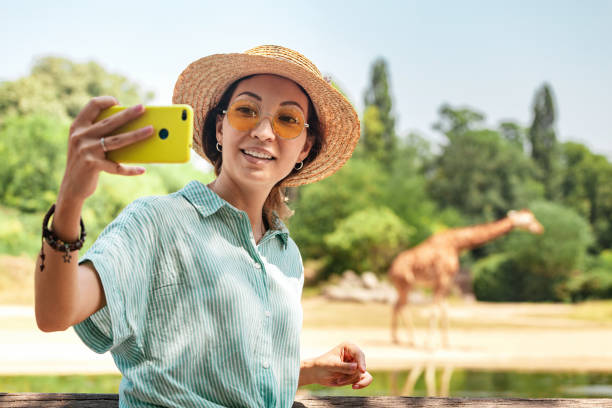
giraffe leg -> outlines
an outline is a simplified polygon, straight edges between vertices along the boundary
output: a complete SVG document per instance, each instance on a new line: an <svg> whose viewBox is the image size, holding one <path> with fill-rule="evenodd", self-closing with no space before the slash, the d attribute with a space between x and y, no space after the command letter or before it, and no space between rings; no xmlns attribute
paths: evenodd
<svg viewBox="0 0 612 408"><path fill-rule="evenodd" d="M447 397L449 396L450 386L450 381L452 376L453 370L453 366L451 365L446 365L444 368L441 380L440 395L438 396L443 397Z"/></svg>
<svg viewBox="0 0 612 408"><path fill-rule="evenodd" d="M414 391L414 387L424 369L422 364L417 364L411 369L403 388L401 392L401 396L411 396Z"/></svg>
<svg viewBox="0 0 612 408"><path fill-rule="evenodd" d="M445 297L440 303L441 319L441 324L442 344L443 348L450 348L449 339L449 326L448 307L448 303Z"/></svg>
<svg viewBox="0 0 612 408"><path fill-rule="evenodd" d="M426 369L425 378L427 392L427 396L431 397L436 396L436 387L435 370L435 366L432 360L427 365Z"/></svg>
<svg viewBox="0 0 612 408"><path fill-rule="evenodd" d="M429 329L426 344L426 348L430 350L434 349L435 342L434 339L438 326L439 316L439 309L438 304L439 300L436 295L434 299L434 303L430 307Z"/></svg>
<svg viewBox="0 0 612 408"><path fill-rule="evenodd" d="M413 348L415 345L414 333L415 331L413 319L412 307L408 301L405 306L401 312L401 314L406 325L408 332L408 345Z"/></svg>
<svg viewBox="0 0 612 408"><path fill-rule="evenodd" d="M400 316L400 312L402 308L405 304L406 298L406 293L402 288L398 286L397 288L398 296L397 300L393 308L392 314L391 325L391 339L393 344L399 344L397 333L398 317Z"/></svg>
<svg viewBox="0 0 612 408"><path fill-rule="evenodd" d="M408 297L410 286L403 281L396 281L395 284L398 295L398 297L393 309L391 327L392 342L395 344L400 344L397 336L398 320L401 319L405 325L407 323L409 340L408 344L410 347L414 346L414 330L411 311L409 306Z"/></svg>

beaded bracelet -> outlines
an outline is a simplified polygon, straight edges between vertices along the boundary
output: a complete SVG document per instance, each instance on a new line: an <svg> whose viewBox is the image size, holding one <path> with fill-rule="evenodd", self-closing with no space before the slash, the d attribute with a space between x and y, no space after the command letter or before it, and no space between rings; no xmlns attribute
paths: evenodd
<svg viewBox="0 0 612 408"><path fill-rule="evenodd" d="M72 257L69 252L77 250L82 248L86 235L84 224L82 218L80 218L80 224L81 232L80 237L78 240L71 242L67 242L60 239L56 234L56 233L48 228L49 219L55 210L55 205L54 203L44 217L42 228L41 249L40 255L41 259L40 271L44 271L44 262L45 256L43 250L42 240L46 240L47 244L57 251L64 252L63 258L65 263L69 263Z"/></svg>

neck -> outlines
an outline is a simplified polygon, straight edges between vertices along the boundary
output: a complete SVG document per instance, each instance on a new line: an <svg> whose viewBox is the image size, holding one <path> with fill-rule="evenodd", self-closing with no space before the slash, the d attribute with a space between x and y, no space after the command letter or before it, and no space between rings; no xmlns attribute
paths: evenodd
<svg viewBox="0 0 612 408"><path fill-rule="evenodd" d="M263 218L263 206L270 192L271 188L252 188L246 189L221 173L218 178L209 184L208 187L229 203L238 209L246 212L250 222L255 241L259 242L265 232L265 226Z"/></svg>
<svg viewBox="0 0 612 408"><path fill-rule="evenodd" d="M466 249L471 249L484 244L508 233L514 228L513 222L507 217L496 221L489 223L463 228L460 228L453 230L453 236L455 245L459 250Z"/></svg>

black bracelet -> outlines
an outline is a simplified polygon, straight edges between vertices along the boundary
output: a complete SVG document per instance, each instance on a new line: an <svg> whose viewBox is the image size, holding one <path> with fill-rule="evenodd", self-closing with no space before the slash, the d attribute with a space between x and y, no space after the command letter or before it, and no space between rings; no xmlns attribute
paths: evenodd
<svg viewBox="0 0 612 408"><path fill-rule="evenodd" d="M57 251L64 252L63 258L65 263L69 263L72 257L69 252L77 250L82 248L86 235L84 224L82 218L80 218L80 224L81 232L80 237L78 240L71 242L64 241L59 238L56 233L48 228L49 219L55 210L55 205L54 203L44 217L42 228L42 239L46 240L47 244ZM40 255L41 259L40 271L42 272L44 268L44 262L45 256L43 250L42 241L41 244L41 251Z"/></svg>

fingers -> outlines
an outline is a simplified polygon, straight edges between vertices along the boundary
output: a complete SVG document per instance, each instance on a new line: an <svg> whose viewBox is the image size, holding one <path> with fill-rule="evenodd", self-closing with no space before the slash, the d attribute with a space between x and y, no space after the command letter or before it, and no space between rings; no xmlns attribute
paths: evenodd
<svg viewBox="0 0 612 408"><path fill-rule="evenodd" d="M137 118L143 114L145 109L143 105L137 105L130 108L125 109L93 124L88 132L91 137L98 137L106 135L112 132L123 125Z"/></svg>
<svg viewBox="0 0 612 408"><path fill-rule="evenodd" d="M368 372L366 371L365 373L361 374L361 375L358 382L354 383L352 387L354 389L359 389L367 387L373 380L373 379L372 375Z"/></svg>
<svg viewBox="0 0 612 408"><path fill-rule="evenodd" d="M92 98L89 102L78 114L73 122L72 127L77 128L82 126L89 125L97 118L100 112L114 105L118 104L118 102L114 97L110 96L101 96Z"/></svg>
<svg viewBox="0 0 612 408"><path fill-rule="evenodd" d="M354 375L358 367L357 363L353 362L349 363L345 363L341 362L333 365L333 371L344 374L350 375Z"/></svg>
<svg viewBox="0 0 612 408"><path fill-rule="evenodd" d="M132 131L104 138L104 145L107 151L115 150L148 138L153 134L153 126L148 126Z"/></svg>
<svg viewBox="0 0 612 408"><path fill-rule="evenodd" d="M365 355L361 349L356 345L352 343L343 343L342 346L344 352L342 353L343 357L343 361L353 361L357 363L359 369L362 373L366 373L366 368Z"/></svg>
<svg viewBox="0 0 612 408"><path fill-rule="evenodd" d="M107 173L128 176L134 176L142 174L146 171L143 167L133 166L128 166L108 160L102 160L99 164L100 168Z"/></svg>

